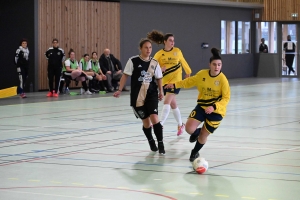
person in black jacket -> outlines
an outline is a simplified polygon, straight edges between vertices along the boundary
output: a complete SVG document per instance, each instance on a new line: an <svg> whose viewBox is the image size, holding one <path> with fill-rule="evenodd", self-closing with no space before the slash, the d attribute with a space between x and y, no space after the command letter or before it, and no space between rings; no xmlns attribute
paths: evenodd
<svg viewBox="0 0 300 200"><path fill-rule="evenodd" d="M50 47L45 53L45 55L48 60L48 75L49 87L49 91L47 95L47 97L58 97L58 92L60 80L63 64L63 62L65 58L65 54L63 49L59 48L59 46L58 39L54 38L52 41L53 47ZM53 90L53 82L55 76L55 90Z"/></svg>
<svg viewBox="0 0 300 200"><path fill-rule="evenodd" d="M261 40L261 43L259 47L259 52L264 53L268 53L268 47L265 43L265 39L263 37Z"/></svg>
<svg viewBox="0 0 300 200"><path fill-rule="evenodd" d="M15 59L15 63L17 66L17 70L20 82L20 84L18 88L18 93L19 93L21 98L26 98L26 96L24 92L25 86L26 81L28 77L29 65L29 53L28 46L27 48L28 43L27 39L23 39L20 41L20 45L16 52Z"/></svg>
<svg viewBox="0 0 300 200"><path fill-rule="evenodd" d="M295 76L295 70L293 69L293 65L295 54L296 47L295 43L291 41L291 37L289 34L287 37L287 42L285 42L283 48L285 52L285 61L288 68L288 74L289 76L292 71Z"/></svg>
<svg viewBox="0 0 300 200"><path fill-rule="evenodd" d="M109 89L112 89L113 86L115 91L116 89L117 91L118 83L122 76L122 66L120 61L111 54L109 49L105 48L107 49L104 49L104 52L100 57L99 61L102 72L104 73L107 78L108 84ZM124 87L123 91L127 91Z"/></svg>

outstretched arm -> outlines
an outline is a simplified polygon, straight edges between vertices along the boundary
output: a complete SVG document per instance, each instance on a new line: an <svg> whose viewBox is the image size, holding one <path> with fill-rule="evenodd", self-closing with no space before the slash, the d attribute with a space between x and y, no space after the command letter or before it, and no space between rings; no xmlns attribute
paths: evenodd
<svg viewBox="0 0 300 200"><path fill-rule="evenodd" d="M117 98L119 97L126 83L127 79L129 76L130 75L124 74L123 74L120 80L120 83L118 91L115 92L113 96Z"/></svg>

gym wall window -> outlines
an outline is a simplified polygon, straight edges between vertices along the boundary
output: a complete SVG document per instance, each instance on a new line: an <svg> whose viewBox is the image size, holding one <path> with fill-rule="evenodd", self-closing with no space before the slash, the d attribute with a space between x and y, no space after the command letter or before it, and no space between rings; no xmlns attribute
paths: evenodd
<svg viewBox="0 0 300 200"><path fill-rule="evenodd" d="M241 54L250 53L250 34L251 36L250 29L250 22L236 21L228 21L222 20L221 23L221 54Z"/></svg>
<svg viewBox="0 0 300 200"><path fill-rule="evenodd" d="M256 25L256 37L257 35L256 42L256 53L260 52L259 51L259 46L261 42L261 38L263 38L265 39L265 43L268 47L269 53L276 53L278 52L277 47L277 23L275 22L257 22Z"/></svg>

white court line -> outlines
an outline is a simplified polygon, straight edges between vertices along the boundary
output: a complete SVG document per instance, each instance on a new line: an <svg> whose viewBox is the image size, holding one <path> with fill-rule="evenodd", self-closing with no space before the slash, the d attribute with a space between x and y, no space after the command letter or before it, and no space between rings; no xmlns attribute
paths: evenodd
<svg viewBox="0 0 300 200"><path fill-rule="evenodd" d="M1 132L1 134L6 133L18 131L34 130L37 129L44 128L48 128L62 126L74 125L74 124L78 125L79 124L86 124L94 121L87 121L89 122L82 120L82 122L80 122L76 121L72 123L68 123L58 124L47 126L41 126L30 128L23 129L19 129L9 130ZM117 116L113 116L115 117L113 118L108 119L112 121L115 119L124 119L124 116L120 116L121 115ZM124 126L124 128L126 128L129 126ZM65 132L63 131L62 131L60 132ZM92 127L91 129L93 129ZM76 131L75 129L74 131ZM125 113L126 115L126 112Z"/></svg>
<svg viewBox="0 0 300 200"><path fill-rule="evenodd" d="M21 193L25 194L40 195L46 196L61 197L67 198L80 199L96 200L108 200L110 199L94 198L90 198L85 196L81 197L74 196L64 195L51 194L43 193L26 192L20 191L3 190L0 190L2 193L2 191L6 192L15 193Z"/></svg>

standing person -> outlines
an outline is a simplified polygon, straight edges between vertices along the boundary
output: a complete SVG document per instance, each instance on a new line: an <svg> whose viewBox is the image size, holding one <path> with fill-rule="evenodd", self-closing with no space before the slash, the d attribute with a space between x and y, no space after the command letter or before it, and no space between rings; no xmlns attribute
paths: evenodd
<svg viewBox="0 0 300 200"><path fill-rule="evenodd" d="M92 58L88 63L87 69L91 72L94 72L95 74L95 80L97 80L100 88L100 91L105 91L104 86L107 88L107 92L112 92L111 88L110 90L108 84L106 80L107 80L107 78L102 71L99 63L98 58L97 52L92 52ZM91 84L94 82L90 81L89 84L90 84L90 88L91 90L92 86Z"/></svg>
<svg viewBox="0 0 300 200"><path fill-rule="evenodd" d="M66 81L66 88L69 88L70 81L73 80L77 81L81 81L83 87L85 91L83 94L91 95L92 94L88 89L87 85L86 80L92 80L93 78L93 77L88 75L80 68L76 59L75 58L75 53L73 49L70 49L68 55L69 53L69 58L65 60L65 62L62 70Z"/></svg>
<svg viewBox="0 0 300 200"><path fill-rule="evenodd" d="M158 62L150 56L152 51L152 45L150 39L142 39L139 44L140 55L134 56L129 59L125 67L122 77L121 77L119 89L114 93L114 97L119 97L126 82L129 76L131 76L131 85L130 104L132 107L136 117L141 119L143 124L143 131L145 135L148 140L151 150L155 152L158 150L161 155L165 153L163 139L163 131L162 126L158 118L158 100L162 100L164 96L162 86L162 74L161 69ZM152 136L152 128L151 124L153 124L153 128L158 142L158 149L154 140Z"/></svg>
<svg viewBox="0 0 300 200"><path fill-rule="evenodd" d="M27 39L23 39L20 41L20 45L19 47L16 51L15 59L15 63L17 67L17 70L19 78L20 83L18 93L19 93L21 98L25 98L27 97L24 91L27 78L28 78L29 66L29 54L28 43Z"/></svg>
<svg viewBox="0 0 300 200"><path fill-rule="evenodd" d="M289 76L292 71L295 75L295 72L293 68L293 63L295 55L295 52L296 46L294 42L291 42L291 37L289 34L287 37L287 41L289 42L285 42L283 47L285 52L285 58L286 64L289 70L288 69L288 74Z"/></svg>
<svg viewBox="0 0 300 200"><path fill-rule="evenodd" d="M60 80L63 64L63 62L65 58L65 54L63 49L59 48L59 46L58 39L54 38L52 41L53 47L50 47L45 53L45 55L48 60L48 75L49 87L49 91L47 95L47 97L58 97L58 93ZM53 82L55 76L55 90L53 90Z"/></svg>
<svg viewBox="0 0 300 200"><path fill-rule="evenodd" d="M122 76L122 65L120 61L116 58L115 58L113 54L111 54L109 49L107 48L105 48L103 53L100 57L99 61L102 72L104 73L107 78L109 88L115 87L114 88L115 91L118 85L113 83L119 82ZM122 89L125 91L127 91L125 87Z"/></svg>
<svg viewBox="0 0 300 200"><path fill-rule="evenodd" d="M154 59L158 60L162 70L163 74L162 84L165 85L169 83L173 83L182 80L182 67L186 73L185 78L189 77L192 72L182 53L180 49L174 46L175 42L174 41L174 35L170 33L164 34L158 31L154 30L152 32L148 33L147 38L158 44L164 44L164 48L160 50L155 54ZM176 102L176 95L179 94L180 88L176 88L174 89L164 89L165 98L160 120L162 125L164 124L170 112L170 109L172 109L174 117L178 123L177 132L178 136L182 134L186 125L182 121L181 114Z"/></svg>
<svg viewBox="0 0 300 200"><path fill-rule="evenodd" d="M264 53L268 53L268 47L265 43L265 39L263 38L261 38L261 44L259 46L259 52Z"/></svg>
<svg viewBox="0 0 300 200"><path fill-rule="evenodd" d="M189 141L193 142L197 141L194 148L191 152L189 160L192 162L199 156L199 152L206 142L208 136L214 132L219 126L222 120L226 113L226 108L228 103L230 99L230 89L228 81L225 75L221 72L222 66L222 60L219 54L219 50L214 47L211 51L213 55L210 59L209 64L210 69L201 70L195 75L191 77L181 81L166 85L165 88L190 88L196 86L199 92L197 100L197 104L193 111L190 114L188 119L186 123L186 131L191 135ZM202 128L197 127L204 121Z"/></svg>

